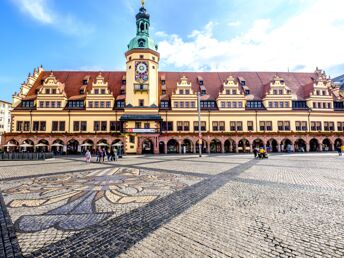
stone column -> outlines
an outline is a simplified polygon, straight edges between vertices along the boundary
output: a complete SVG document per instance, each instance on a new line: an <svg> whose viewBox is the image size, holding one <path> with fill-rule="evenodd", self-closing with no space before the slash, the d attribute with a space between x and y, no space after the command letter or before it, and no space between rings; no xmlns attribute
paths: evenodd
<svg viewBox="0 0 344 258"><path fill-rule="evenodd" d="M167 154L168 150L167 146L167 142L164 142L164 154Z"/></svg>

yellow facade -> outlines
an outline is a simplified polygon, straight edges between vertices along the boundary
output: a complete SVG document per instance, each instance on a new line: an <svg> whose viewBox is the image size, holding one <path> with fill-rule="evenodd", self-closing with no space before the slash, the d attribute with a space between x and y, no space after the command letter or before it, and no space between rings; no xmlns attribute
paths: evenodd
<svg viewBox="0 0 344 258"><path fill-rule="evenodd" d="M266 79L260 78L267 74L248 73L236 74L195 73L188 76L183 73L165 74L159 71L160 56L148 34L149 17L141 7L138 19L138 36L130 43L131 47L125 54L127 70L120 74L110 72L98 73L77 73L47 72L41 67L35 70L22 85L19 92L13 95L13 111L12 132L5 135L5 143L11 142L21 144L26 141L36 144L44 139L50 149L59 141L68 152L69 145L73 145L72 150L81 151L74 146L92 141L92 148L96 150L98 142L106 142L110 148L117 141L122 142L125 153L141 153L145 151L153 153L182 152L182 146L187 146L189 152L195 152L199 138L198 113L198 94L200 92L202 141L207 152L234 152L250 150L256 145L269 146L274 142L276 151L282 151L289 142L296 148L300 146L300 139L305 142L304 146L305 150L323 150L325 145L332 150L343 143L344 120L343 111L340 107L343 102L343 95L326 76L324 72L318 69L309 75L285 74L286 78L275 73ZM304 83L298 82L299 91L293 84L303 75ZM67 77L75 77L72 83L68 82Z"/></svg>

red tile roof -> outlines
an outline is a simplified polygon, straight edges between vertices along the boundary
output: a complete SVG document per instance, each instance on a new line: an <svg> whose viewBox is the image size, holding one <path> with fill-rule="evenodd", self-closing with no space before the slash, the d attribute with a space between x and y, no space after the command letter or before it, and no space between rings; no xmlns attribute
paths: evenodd
<svg viewBox="0 0 344 258"><path fill-rule="evenodd" d="M208 99L216 99L223 88L223 82L231 75L235 78L241 77L246 80L246 85L250 90L251 95L250 99L254 99L258 100L263 98L265 94L266 88L275 75L282 77L296 99L302 100L308 97L313 87L313 78L317 78L317 74L313 73L263 72L160 72L158 77L161 88L161 78L166 79L166 94L169 98L177 88L177 82L180 82L180 78L185 75L192 84L194 92L200 91L199 78L203 78L203 84L207 91ZM83 81L86 76L90 76L86 90L90 90L95 79L99 74L99 72L80 71L52 71L58 81L65 84L65 91L68 98L78 98L80 94L80 90L83 85ZM101 72L108 84L115 98L122 99L121 92L122 81L126 74L125 72ZM50 75L51 71L46 71L39 78L26 96L30 98L35 94L36 90L40 87L43 80Z"/></svg>

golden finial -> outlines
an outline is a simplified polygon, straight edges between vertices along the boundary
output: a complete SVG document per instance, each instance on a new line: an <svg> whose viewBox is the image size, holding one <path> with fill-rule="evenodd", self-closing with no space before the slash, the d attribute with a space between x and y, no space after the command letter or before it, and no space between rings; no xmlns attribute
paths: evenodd
<svg viewBox="0 0 344 258"><path fill-rule="evenodd" d="M145 1L146 0L141 0L142 7L143 5L144 7Z"/></svg>

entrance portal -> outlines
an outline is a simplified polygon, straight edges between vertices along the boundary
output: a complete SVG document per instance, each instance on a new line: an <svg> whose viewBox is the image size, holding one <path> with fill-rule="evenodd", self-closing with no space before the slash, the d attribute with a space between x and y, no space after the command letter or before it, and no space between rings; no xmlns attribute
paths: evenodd
<svg viewBox="0 0 344 258"><path fill-rule="evenodd" d="M142 154L153 154L154 152L154 146L151 140L145 139L142 144Z"/></svg>

